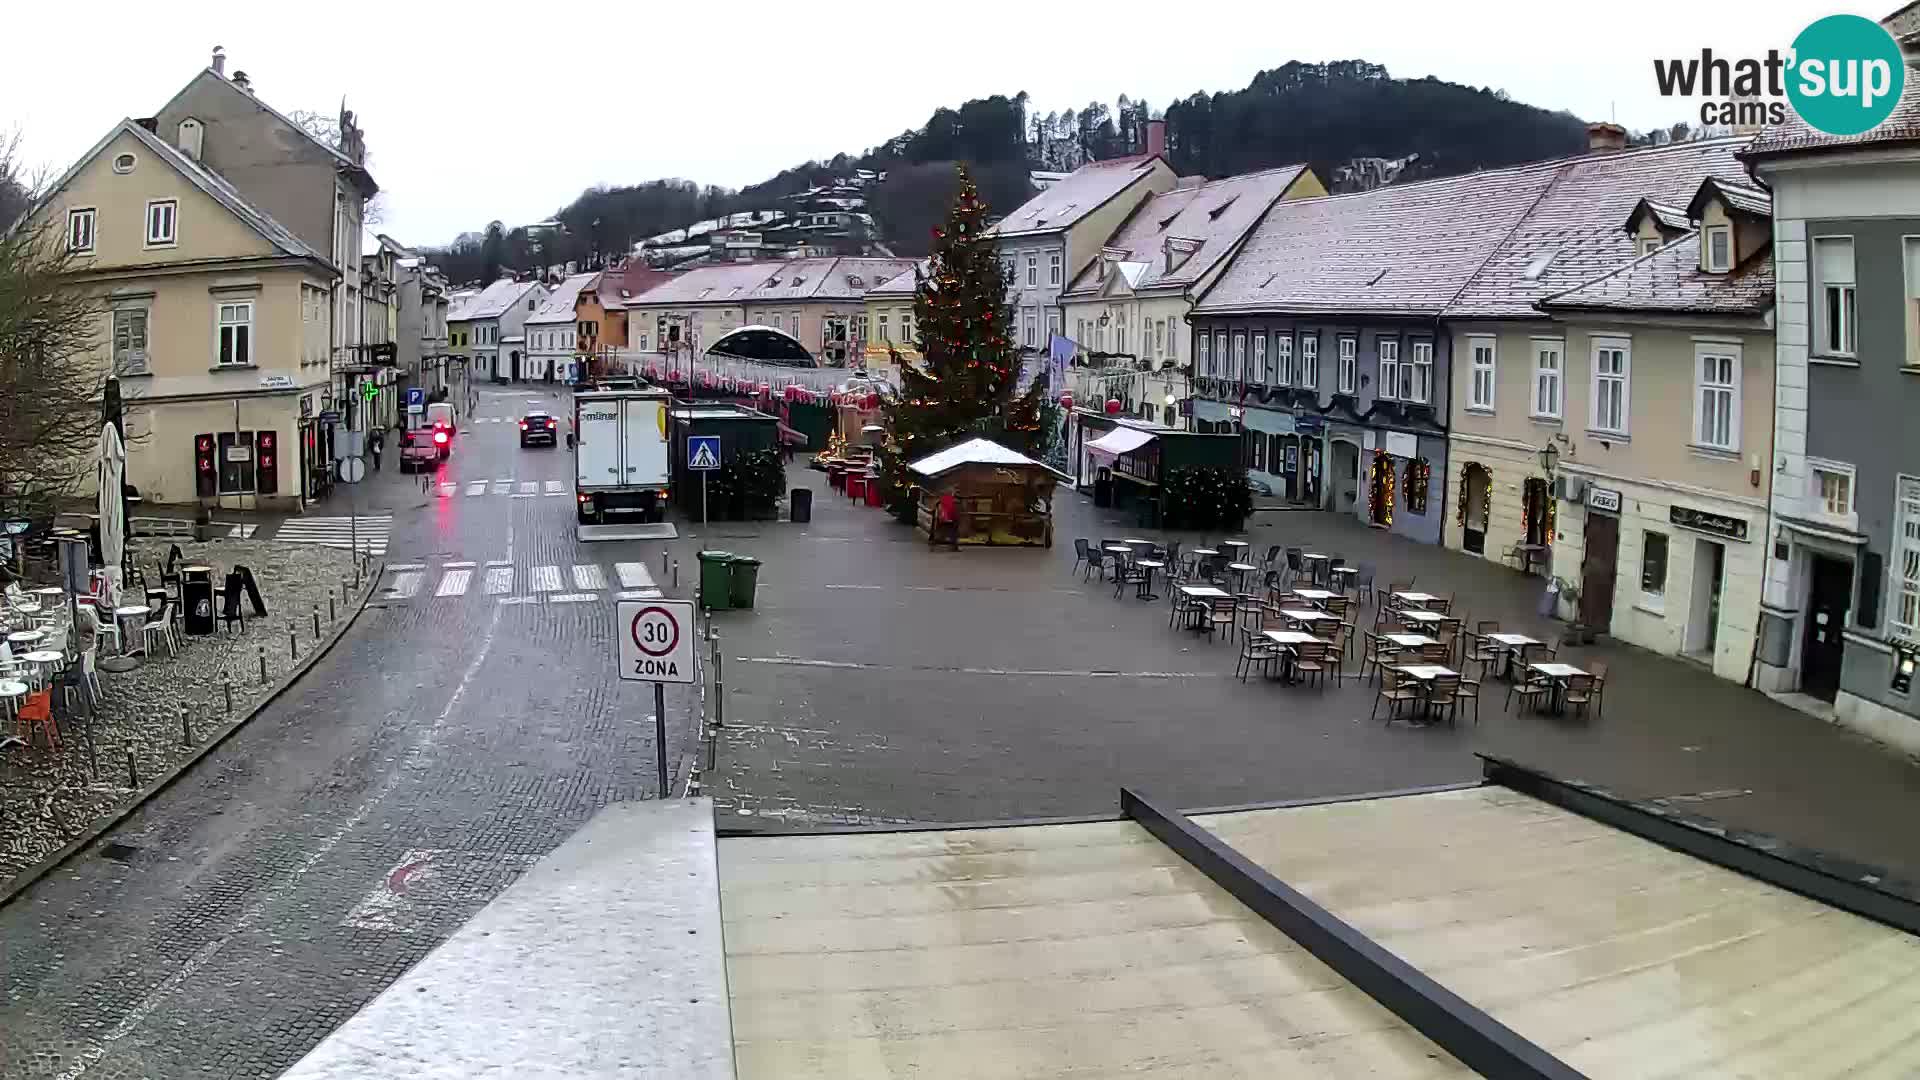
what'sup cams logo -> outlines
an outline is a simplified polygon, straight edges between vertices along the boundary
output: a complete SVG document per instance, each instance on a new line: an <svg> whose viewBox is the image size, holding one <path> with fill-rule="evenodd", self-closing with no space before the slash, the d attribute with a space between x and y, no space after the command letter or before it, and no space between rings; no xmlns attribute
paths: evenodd
<svg viewBox="0 0 1920 1080"><path fill-rule="evenodd" d="M1788 53L1770 49L1764 58L1725 58L1703 49L1698 57L1653 60L1657 84L1661 96L1711 98L1700 105L1699 118L1703 125L1745 127L1785 123L1788 105L1811 127L1826 134L1844 136L1865 133L1885 121L1901 98L1907 72L1898 43L1886 29L1870 19L1846 14L1825 17L1809 25L1794 40Z"/></svg>

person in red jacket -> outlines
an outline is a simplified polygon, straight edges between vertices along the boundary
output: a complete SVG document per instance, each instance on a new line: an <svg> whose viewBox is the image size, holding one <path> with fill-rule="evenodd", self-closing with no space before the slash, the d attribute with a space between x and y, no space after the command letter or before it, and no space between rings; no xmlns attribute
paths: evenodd
<svg viewBox="0 0 1920 1080"><path fill-rule="evenodd" d="M958 534L957 499L953 491L949 490L941 494L936 503L934 524L929 533L929 549L936 547L943 532L948 537L953 549L957 551L959 547Z"/></svg>

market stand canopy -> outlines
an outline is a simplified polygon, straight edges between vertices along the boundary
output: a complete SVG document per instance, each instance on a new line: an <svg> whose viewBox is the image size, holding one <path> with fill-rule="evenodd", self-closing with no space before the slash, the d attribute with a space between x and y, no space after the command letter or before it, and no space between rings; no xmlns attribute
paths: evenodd
<svg viewBox="0 0 1920 1080"><path fill-rule="evenodd" d="M1086 444L1087 450L1115 457L1135 451L1153 441L1156 436L1151 432L1120 425L1101 437Z"/></svg>

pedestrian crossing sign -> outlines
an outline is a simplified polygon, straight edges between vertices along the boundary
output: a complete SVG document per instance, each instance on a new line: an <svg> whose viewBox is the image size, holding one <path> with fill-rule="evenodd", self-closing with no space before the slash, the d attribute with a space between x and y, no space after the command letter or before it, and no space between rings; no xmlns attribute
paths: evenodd
<svg viewBox="0 0 1920 1080"><path fill-rule="evenodd" d="M689 436L688 445L688 469L696 471L716 470L720 468L720 436Z"/></svg>

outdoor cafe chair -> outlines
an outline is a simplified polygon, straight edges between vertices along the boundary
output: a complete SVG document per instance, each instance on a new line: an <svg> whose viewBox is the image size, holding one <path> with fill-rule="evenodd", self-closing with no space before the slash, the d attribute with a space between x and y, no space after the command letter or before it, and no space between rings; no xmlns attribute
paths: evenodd
<svg viewBox="0 0 1920 1080"><path fill-rule="evenodd" d="M1507 698L1502 711L1511 711L1515 698L1530 702L1532 707L1537 709L1540 700L1553 694L1553 686L1550 680L1543 676L1531 675L1524 675L1509 684Z"/></svg>
<svg viewBox="0 0 1920 1080"><path fill-rule="evenodd" d="M1410 677L1390 666L1381 666L1381 683L1369 715L1370 721L1375 717L1382 702L1388 703L1387 724L1391 724L1398 714L1400 708L1407 703L1418 703L1422 698L1422 694Z"/></svg>
<svg viewBox="0 0 1920 1080"><path fill-rule="evenodd" d="M1235 630L1237 619L1237 599L1231 596L1224 598L1215 598L1207 606L1206 629L1211 638L1217 630L1230 639Z"/></svg>
<svg viewBox="0 0 1920 1080"><path fill-rule="evenodd" d="M1283 545L1277 544L1270 546L1265 556L1261 561L1261 565L1268 570L1274 570L1283 550Z"/></svg>
<svg viewBox="0 0 1920 1080"><path fill-rule="evenodd" d="M52 693L49 688L42 687L31 691L17 712L18 734L30 748L36 726L46 734L50 748L57 749L61 746L58 728L53 716L51 707Z"/></svg>
<svg viewBox="0 0 1920 1080"><path fill-rule="evenodd" d="M1394 582L1390 583L1384 602L1384 606L1398 608L1402 602L1397 595L1403 592L1411 591L1414 583L1410 580L1405 582Z"/></svg>
<svg viewBox="0 0 1920 1080"><path fill-rule="evenodd" d="M1355 578L1355 599L1370 603L1377 602L1375 587L1376 568L1373 564L1364 562L1359 564L1358 572Z"/></svg>
<svg viewBox="0 0 1920 1080"><path fill-rule="evenodd" d="M1182 557L1181 554L1182 540L1172 540L1166 546L1162 559L1166 564L1166 572L1170 581L1175 579L1176 570L1180 567Z"/></svg>
<svg viewBox="0 0 1920 1080"><path fill-rule="evenodd" d="M1304 549L1300 547L1287 547L1285 552L1286 564L1286 571L1285 582L1290 584L1297 580L1304 573L1302 557Z"/></svg>
<svg viewBox="0 0 1920 1080"><path fill-rule="evenodd" d="M1330 664L1328 653L1330 646L1323 642L1313 642L1295 646L1294 671L1304 679L1313 679L1320 688L1324 689L1325 676Z"/></svg>
<svg viewBox="0 0 1920 1080"><path fill-rule="evenodd" d="M1362 639L1361 678L1370 680L1388 666L1399 662L1400 654L1399 647L1381 635L1372 632L1362 631Z"/></svg>
<svg viewBox="0 0 1920 1080"><path fill-rule="evenodd" d="M1278 569L1268 569L1263 576L1262 586L1266 600L1273 601L1278 599L1281 593L1280 579L1281 573Z"/></svg>
<svg viewBox="0 0 1920 1080"><path fill-rule="evenodd" d="M1242 641L1235 673L1243 683L1255 665L1260 665L1263 675L1271 675L1271 664L1281 658L1281 646L1256 632L1246 635Z"/></svg>
<svg viewBox="0 0 1920 1080"><path fill-rule="evenodd" d="M147 622L142 625L143 644L149 656L153 655L155 642L165 644L169 657L178 657L178 641L173 630L173 601L169 600L159 612L153 614Z"/></svg>
<svg viewBox="0 0 1920 1080"><path fill-rule="evenodd" d="M1329 639L1330 645L1330 658L1335 667L1336 680L1344 678L1344 666L1349 653L1353 628L1350 624L1341 623L1336 625Z"/></svg>
<svg viewBox="0 0 1920 1080"><path fill-rule="evenodd" d="M1083 580L1085 575L1081 568L1083 563L1088 562L1090 557L1089 548L1089 541L1085 538L1078 538L1074 540L1075 562L1070 572L1083 572Z"/></svg>
<svg viewBox="0 0 1920 1080"><path fill-rule="evenodd" d="M1419 655L1424 663L1446 665L1451 659L1451 646L1443 641L1437 641L1431 644L1420 646Z"/></svg>
<svg viewBox="0 0 1920 1080"><path fill-rule="evenodd" d="M1448 715L1448 722L1451 727L1457 718L1461 680L1457 674L1450 676L1434 676L1426 690L1426 707L1435 713L1444 712Z"/></svg>
<svg viewBox="0 0 1920 1080"><path fill-rule="evenodd" d="M1567 676L1562 693L1562 701L1565 705L1578 707L1582 715L1586 713L1594 698L1594 680L1590 674Z"/></svg>
<svg viewBox="0 0 1920 1080"><path fill-rule="evenodd" d="M1599 715L1604 715L1604 694L1608 665L1606 661L1594 661L1586 664L1587 671L1592 680L1592 691L1595 704L1595 710Z"/></svg>
<svg viewBox="0 0 1920 1080"><path fill-rule="evenodd" d="M1479 724L1480 718L1479 714L1482 682L1470 679L1461 678L1455 691L1456 705L1456 712L1462 703L1471 701L1473 705L1475 726Z"/></svg>

